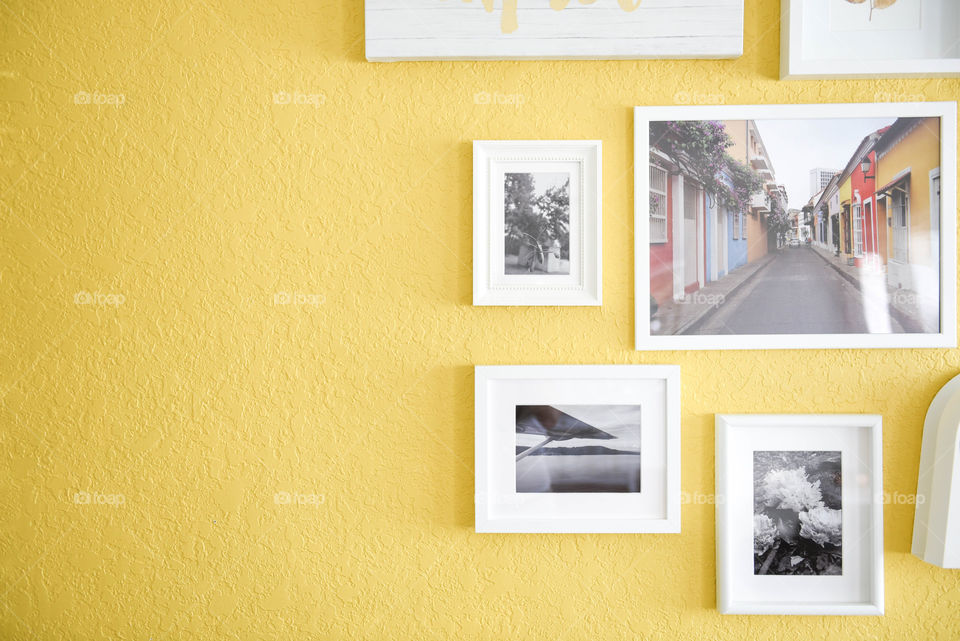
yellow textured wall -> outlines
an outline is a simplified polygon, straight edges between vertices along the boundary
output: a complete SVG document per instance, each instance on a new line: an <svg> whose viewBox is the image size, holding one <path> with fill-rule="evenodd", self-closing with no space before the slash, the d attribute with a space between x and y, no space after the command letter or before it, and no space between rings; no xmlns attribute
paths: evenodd
<svg viewBox="0 0 960 641"><path fill-rule="evenodd" d="M960 639L960 574L930 567L909 555L913 506L889 505L885 510L887 613L883 618L720 617L715 610L714 507L699 500L714 490L714 412L870 412L884 415L885 489L908 495L916 488L922 417L936 390L960 369L959 350L660 353L633 352L632 109L636 104L872 101L877 98L953 99L960 93L957 80L778 82L779 2L747 0L745 56L735 61L368 64L364 61L362 3L307 0L268 2L3 0L0 4L2 291L0 479L0 639L822 639ZM475 535L473 524L473 364L676 363L683 367L683 489L698 500L684 508L682 535ZM598 138L604 140L604 305L601 309L471 308L471 139Z"/></svg>

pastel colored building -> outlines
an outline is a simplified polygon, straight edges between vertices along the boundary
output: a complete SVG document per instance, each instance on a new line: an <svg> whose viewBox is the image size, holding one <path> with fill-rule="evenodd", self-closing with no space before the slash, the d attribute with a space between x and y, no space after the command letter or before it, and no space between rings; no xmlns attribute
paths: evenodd
<svg viewBox="0 0 960 641"><path fill-rule="evenodd" d="M659 305L668 300L683 300L686 295L699 289L706 283L706 230L705 225L706 195L701 183L683 172L678 163L657 149L651 149L650 156L650 267L651 293Z"/></svg>
<svg viewBox="0 0 960 641"><path fill-rule="evenodd" d="M839 182L841 174L838 172L832 176L823 190L812 200L813 208L816 218L816 225L817 233L814 241L816 245L823 249L836 252L840 242L840 216L841 212L839 192Z"/></svg>
<svg viewBox="0 0 960 641"><path fill-rule="evenodd" d="M886 234L881 246L885 249L888 285L897 288L906 288L931 294L938 292L940 257L939 253L940 191L940 155L941 141L940 122L938 118L900 118L886 130L876 143L874 157L876 164L876 196L879 220L883 222Z"/></svg>
<svg viewBox="0 0 960 641"><path fill-rule="evenodd" d="M886 252L881 244L886 238L886 230L881 228L877 212L876 187L877 183L875 146L888 128L883 128L865 136L847 164L840 177L840 191L842 251L850 263L860 267L868 267L881 270L886 262Z"/></svg>
<svg viewBox="0 0 960 641"><path fill-rule="evenodd" d="M774 168L755 120L728 120L722 122L733 143L728 152L732 158L757 172L763 181L763 188L752 195L747 212L733 212L734 220L728 222L728 239L731 244L728 263L731 270L750 262L760 259L776 247L776 239L769 231L767 217L771 212L771 193L780 189L776 183ZM740 213L740 220L736 220L736 213Z"/></svg>
<svg viewBox="0 0 960 641"><path fill-rule="evenodd" d="M767 216L771 210L771 192L786 200L781 186L775 184L772 165L755 122L746 120L721 122L734 144L727 151L733 159L760 174L765 186L751 198L745 210L720 204L719 199L707 193L700 181L685 172L680 163L655 147L650 149L650 230L649 234L651 295L659 305L670 300L679 301L708 283L719 280L734 270L762 257L776 247L776 239L769 234ZM717 178L732 188L731 178L724 173Z"/></svg>

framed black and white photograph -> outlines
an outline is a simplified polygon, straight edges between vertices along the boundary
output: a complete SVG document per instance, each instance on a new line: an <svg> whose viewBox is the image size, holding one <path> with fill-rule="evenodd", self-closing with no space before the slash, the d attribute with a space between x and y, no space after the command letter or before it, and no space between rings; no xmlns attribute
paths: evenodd
<svg viewBox="0 0 960 641"><path fill-rule="evenodd" d="M476 390L476 528L478 532L679 532L680 512L679 368L672 366L622 366L482 366L475 368Z"/></svg>
<svg viewBox="0 0 960 641"><path fill-rule="evenodd" d="M883 587L881 417L865 415L720 415L716 417L718 607L723 614L883 614Z"/></svg>
<svg viewBox="0 0 960 641"><path fill-rule="evenodd" d="M600 217L601 143L597 141L474 141L474 305L601 305L601 246Z"/></svg>
<svg viewBox="0 0 960 641"><path fill-rule="evenodd" d="M928 348L956 348L956 102L822 105L643 107L635 108L636 326L637 349Z"/></svg>

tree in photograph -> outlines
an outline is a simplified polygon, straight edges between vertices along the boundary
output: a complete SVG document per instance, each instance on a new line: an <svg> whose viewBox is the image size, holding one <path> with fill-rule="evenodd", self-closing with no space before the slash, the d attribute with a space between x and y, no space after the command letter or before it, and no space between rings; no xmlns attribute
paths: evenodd
<svg viewBox="0 0 960 641"><path fill-rule="evenodd" d="M763 180L753 169L731 157L727 151L734 143L721 121L690 120L653 122L650 126L650 145L659 149L679 164L683 171L694 178L725 207L741 212L748 212L751 195L762 190Z"/></svg>
<svg viewBox="0 0 960 641"><path fill-rule="evenodd" d="M720 178L721 173L725 170L728 158L727 149L734 144L722 123L718 121L687 120L683 121L659 121L650 123L650 146L659 149L680 165L684 172L699 181L707 192L719 196L728 193L728 189Z"/></svg>
<svg viewBox="0 0 960 641"><path fill-rule="evenodd" d="M505 249L508 254L519 254L523 245L532 249L529 267L532 272L537 263L541 264L545 262L546 254L555 241L560 245L562 258L569 258L569 179L561 186L549 188L540 196L536 195L535 177L531 174L505 174Z"/></svg>
<svg viewBox="0 0 960 641"><path fill-rule="evenodd" d="M533 207L536 199L533 175L528 173L506 173L504 179L504 201L506 250L507 254L517 254L522 243L523 234L529 226L534 216Z"/></svg>
<svg viewBox="0 0 960 641"><path fill-rule="evenodd" d="M786 242L787 234L791 227L788 215L779 198L773 198L771 204L771 211L767 218L767 225L769 230L777 236L779 246Z"/></svg>
<svg viewBox="0 0 960 641"><path fill-rule="evenodd" d="M725 204L730 207L742 212L748 211L752 194L763 191L763 180L756 171L725 153L725 170L730 179L732 187L727 190L726 200Z"/></svg>
<svg viewBox="0 0 960 641"><path fill-rule="evenodd" d="M569 213L570 209L569 190L569 179L561 186L549 188L544 195L537 199L536 206L546 220L549 239L558 241L561 249L561 258L569 260Z"/></svg>

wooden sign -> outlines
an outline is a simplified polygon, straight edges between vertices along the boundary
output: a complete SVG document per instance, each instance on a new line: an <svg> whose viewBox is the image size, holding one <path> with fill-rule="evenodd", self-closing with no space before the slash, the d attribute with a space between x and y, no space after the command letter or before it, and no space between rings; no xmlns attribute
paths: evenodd
<svg viewBox="0 0 960 641"><path fill-rule="evenodd" d="M522 0L365 0L366 58L373 61L460 59L469 60L498 59L631 59L654 58L733 58L741 55L743 46L743 0Z"/></svg>

